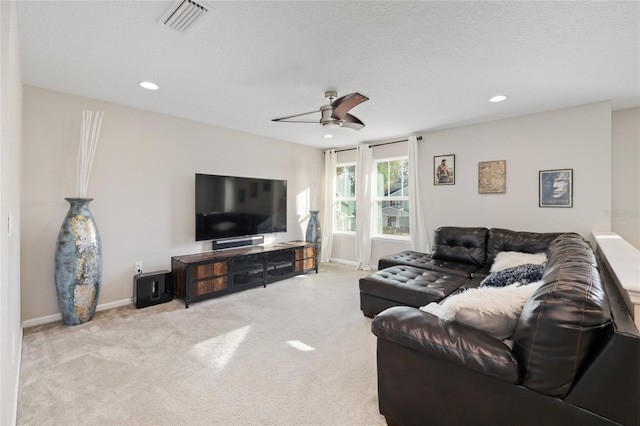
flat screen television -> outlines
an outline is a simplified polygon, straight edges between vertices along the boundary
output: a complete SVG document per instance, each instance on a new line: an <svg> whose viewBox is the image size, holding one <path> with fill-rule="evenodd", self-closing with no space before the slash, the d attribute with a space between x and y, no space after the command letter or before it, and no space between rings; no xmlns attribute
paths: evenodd
<svg viewBox="0 0 640 426"><path fill-rule="evenodd" d="M287 180L282 180L202 174L195 174L195 241L215 240L226 238L256 235L279 232L287 232Z"/></svg>

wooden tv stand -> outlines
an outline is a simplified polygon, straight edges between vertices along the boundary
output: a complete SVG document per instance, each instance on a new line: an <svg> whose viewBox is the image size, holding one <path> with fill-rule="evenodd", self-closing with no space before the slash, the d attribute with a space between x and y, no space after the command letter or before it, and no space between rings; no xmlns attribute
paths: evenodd
<svg viewBox="0 0 640 426"><path fill-rule="evenodd" d="M270 283L315 270L318 271L318 256L316 244L302 241L294 241L281 243L232 249L172 257L172 269L174 284L174 295L184 300L186 309L193 302L227 294Z"/></svg>

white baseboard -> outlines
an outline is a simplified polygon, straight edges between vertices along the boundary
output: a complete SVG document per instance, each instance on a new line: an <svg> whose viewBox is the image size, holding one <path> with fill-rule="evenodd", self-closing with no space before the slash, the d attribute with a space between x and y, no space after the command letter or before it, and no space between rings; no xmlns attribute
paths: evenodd
<svg viewBox="0 0 640 426"><path fill-rule="evenodd" d="M332 258L331 257L330 262L344 264L356 267L357 266L357 262L341 259ZM370 265L371 270L377 270L377 265Z"/></svg>
<svg viewBox="0 0 640 426"><path fill-rule="evenodd" d="M330 258L330 262L332 263L347 264L345 265L355 266L353 267L357 266L357 262L355 262L347 260L342 259Z"/></svg>
<svg viewBox="0 0 640 426"><path fill-rule="evenodd" d="M26 320L22 322L22 327L26 328L49 323L62 320L62 317L60 313L51 315L32 319ZM127 305L133 302L129 299L123 299L123 300L101 304L96 307L96 311L101 311Z"/></svg>

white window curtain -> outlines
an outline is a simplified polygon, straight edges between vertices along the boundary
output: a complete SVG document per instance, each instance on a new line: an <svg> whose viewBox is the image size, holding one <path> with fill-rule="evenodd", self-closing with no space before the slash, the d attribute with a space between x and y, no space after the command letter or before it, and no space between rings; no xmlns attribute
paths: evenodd
<svg viewBox="0 0 640 426"><path fill-rule="evenodd" d="M370 270L371 258L371 214L373 201L372 162L373 164L371 148L367 145L358 145L357 150L356 179L356 251L357 269Z"/></svg>
<svg viewBox="0 0 640 426"><path fill-rule="evenodd" d="M430 252L427 230L426 215L420 192L421 185L425 180L421 179L420 172L422 169L419 164L419 150L418 141L416 136L412 136L408 138L408 155L409 171L408 175L409 183L409 218L411 245L411 250L426 253Z"/></svg>
<svg viewBox="0 0 640 426"><path fill-rule="evenodd" d="M330 262L332 252L334 207L334 200L336 180L337 152L334 150L325 150L324 169L325 182L324 183L324 205L322 229L320 263Z"/></svg>

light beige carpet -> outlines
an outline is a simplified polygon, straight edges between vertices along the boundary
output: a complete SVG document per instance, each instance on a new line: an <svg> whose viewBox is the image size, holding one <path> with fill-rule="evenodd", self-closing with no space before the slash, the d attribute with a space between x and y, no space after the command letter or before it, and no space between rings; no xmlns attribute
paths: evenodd
<svg viewBox="0 0 640 426"><path fill-rule="evenodd" d="M370 331L370 321L359 311L358 278L369 273L345 265L323 264L318 274L313 273L222 297L192 304L186 309L180 300L138 310L132 305L97 313L91 322L71 328L57 323L25 329L24 335L17 424L25 425L384 425L384 418L378 414L375 354L375 338Z"/></svg>

